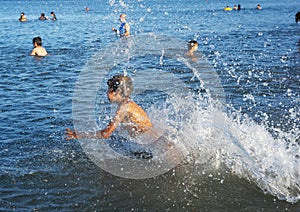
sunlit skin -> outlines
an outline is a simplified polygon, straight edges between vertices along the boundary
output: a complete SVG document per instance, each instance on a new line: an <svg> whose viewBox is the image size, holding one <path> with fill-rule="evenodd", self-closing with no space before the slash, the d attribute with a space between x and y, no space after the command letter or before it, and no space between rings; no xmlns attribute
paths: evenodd
<svg viewBox="0 0 300 212"><path fill-rule="evenodd" d="M30 54L32 56L46 56L48 54L45 48L41 46L41 40L39 44L39 42L35 42L34 40L33 45L34 47Z"/></svg>
<svg viewBox="0 0 300 212"><path fill-rule="evenodd" d="M21 22L26 22L27 20L27 19L24 13L21 13L19 20Z"/></svg>
<svg viewBox="0 0 300 212"><path fill-rule="evenodd" d="M144 110L132 100L128 97L124 97L121 93L123 93L119 90L114 91L109 88L107 92L107 95L110 102L118 104L118 108L116 112L115 117L113 118L105 129L94 132L81 132L73 131L67 127L66 132L67 140L79 138L95 138L100 139L105 138L109 138L110 136L116 129L121 123L132 137L142 133L148 132L152 128L152 124L149 118Z"/></svg>

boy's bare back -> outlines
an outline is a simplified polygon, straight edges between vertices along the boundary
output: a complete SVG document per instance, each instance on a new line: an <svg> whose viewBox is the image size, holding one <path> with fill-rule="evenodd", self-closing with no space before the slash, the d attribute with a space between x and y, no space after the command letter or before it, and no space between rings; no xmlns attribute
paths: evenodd
<svg viewBox="0 0 300 212"><path fill-rule="evenodd" d="M41 46L36 46L38 47L35 47L32 51L30 55L33 56L46 56L48 54L46 50L46 49Z"/></svg>
<svg viewBox="0 0 300 212"><path fill-rule="evenodd" d="M34 48L30 54L32 56L46 56L48 54L45 48L42 47L42 38L40 37L34 37L32 43L33 41L33 44Z"/></svg>
<svg viewBox="0 0 300 212"><path fill-rule="evenodd" d="M152 126L152 124L149 118L144 110L138 105L133 101L129 101L120 106L116 114L115 120L116 119L120 119L116 121L122 121L122 123L126 128L127 130L132 136L149 131L149 130Z"/></svg>

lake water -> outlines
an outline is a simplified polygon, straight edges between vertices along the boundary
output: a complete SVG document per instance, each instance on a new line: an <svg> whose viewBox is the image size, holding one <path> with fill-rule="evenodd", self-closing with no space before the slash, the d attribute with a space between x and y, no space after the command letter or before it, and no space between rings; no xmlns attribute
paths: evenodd
<svg viewBox="0 0 300 212"><path fill-rule="evenodd" d="M295 13L300 10L299 0L273 1L261 1L262 10L256 10L257 1L249 0L240 2L215 0L185 1L156 0L120 1L39 1L35 0L19 1L0 0L2 11L0 19L0 69L1 73L0 94L0 130L1 134L0 149L0 211L7 211L164 211L300 211L300 67L300 24L295 24ZM64 129L78 127L88 131L91 127L104 128L117 107L110 105L105 94L106 80L114 74L124 72L132 77L135 87L134 99L145 108L154 123L166 124L171 133L170 137L179 145L183 145L190 159L161 173L153 166L148 177L139 173L123 174L119 166L123 162L113 158L108 164L101 163L104 143L81 140L65 141ZM112 33L111 28L119 25L118 17L126 12L132 35L129 39L121 40ZM32 39L39 35L50 56L42 58L28 56L32 48ZM196 62L185 57L186 42L195 38L199 43ZM53 10L59 21L38 21L39 14L43 12L49 17ZM242 11L223 11L224 6L238 4L242 6ZM21 12L25 12L29 21L25 23L17 22ZM86 99L91 93L92 104L87 104ZM85 118L85 114L89 115L94 119ZM86 5L91 9L85 13ZM111 171L113 165L117 168Z"/></svg>

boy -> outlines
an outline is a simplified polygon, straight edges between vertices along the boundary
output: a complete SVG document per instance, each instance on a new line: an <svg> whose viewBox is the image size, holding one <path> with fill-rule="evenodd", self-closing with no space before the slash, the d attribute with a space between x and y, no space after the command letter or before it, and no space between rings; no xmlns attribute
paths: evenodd
<svg viewBox="0 0 300 212"><path fill-rule="evenodd" d="M188 42L188 52L186 54L189 56L193 56L195 51L197 51L198 47L198 42L196 40L192 40Z"/></svg>
<svg viewBox="0 0 300 212"><path fill-rule="evenodd" d="M121 23L121 24L119 28L119 35L121 38L125 37L129 37L130 35L130 26L126 21L126 14L121 14L119 19ZM113 31L116 33L118 33L118 30L114 28L112 28L112 32Z"/></svg>
<svg viewBox="0 0 300 212"><path fill-rule="evenodd" d="M34 37L33 40L33 44L34 48L30 54L32 56L46 56L48 54L45 48L42 47L42 39L39 37Z"/></svg>
<svg viewBox="0 0 300 212"><path fill-rule="evenodd" d="M149 118L144 110L132 100L130 98L133 89L132 85L132 81L129 77L121 75L117 75L110 79L109 79L107 83L108 87L107 95L110 102L118 104L118 108L115 116L113 120L112 119L105 129L94 132L82 132L80 133L67 128L66 130L67 140L79 138L98 138L96 139L108 138L121 123L124 125L129 134L133 137L143 133L149 132L152 128L152 124Z"/></svg>

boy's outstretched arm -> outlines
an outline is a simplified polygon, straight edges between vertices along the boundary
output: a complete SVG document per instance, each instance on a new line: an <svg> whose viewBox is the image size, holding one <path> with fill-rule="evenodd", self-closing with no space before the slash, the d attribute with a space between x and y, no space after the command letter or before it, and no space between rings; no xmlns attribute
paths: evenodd
<svg viewBox="0 0 300 212"><path fill-rule="evenodd" d="M108 127L102 130L100 130L96 132L79 132L75 130L74 131L70 130L72 129L66 128L65 136L66 134L66 140L69 140L83 138L95 138L100 139L105 138L105 139L110 137L110 136L115 129L114 123L112 121L108 126Z"/></svg>
<svg viewBox="0 0 300 212"><path fill-rule="evenodd" d="M76 131L76 128L73 132L71 129L67 128L65 133L67 137L66 136L66 140L76 139L81 138L94 138L101 139L105 138L105 139L109 138L111 134L112 134L119 124L124 118L124 111L120 110L118 110L115 117L113 121L111 121L107 127L105 129L97 131L98 132L80 132Z"/></svg>
<svg viewBox="0 0 300 212"><path fill-rule="evenodd" d="M93 132L81 132L81 133L75 130L74 131L70 130L72 129L66 128L66 132L65 133L67 137L66 136L66 140L76 139L81 138L99 138L99 139L103 138L101 134L102 133L98 133L101 131L95 132L97 133Z"/></svg>
<svg viewBox="0 0 300 212"><path fill-rule="evenodd" d="M118 126L124 119L124 117L126 113L126 111L124 111L123 107L121 107L117 110L116 114L114 118L105 129L98 131L97 134L101 134L102 138L106 138L110 137L110 136L115 130Z"/></svg>

